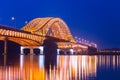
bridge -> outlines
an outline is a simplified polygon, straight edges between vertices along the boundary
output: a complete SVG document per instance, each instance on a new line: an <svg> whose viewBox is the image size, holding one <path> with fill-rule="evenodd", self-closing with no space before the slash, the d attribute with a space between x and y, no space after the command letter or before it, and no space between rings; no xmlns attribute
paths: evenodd
<svg viewBox="0 0 120 80"><path fill-rule="evenodd" d="M49 38L50 39L57 43L59 49L72 49L87 50L88 46L80 44L77 44L72 35L67 25L62 19L58 18L53 18L47 17L49 18L38 18L34 19L27 24L19 30L17 29L12 28L5 26L0 26L0 40L4 40L5 43L3 44L5 45L4 48L4 53L6 53L6 48L7 40L14 42L20 45L21 45L21 49L26 48L24 47L29 48L33 48L42 46L42 45L44 41L45 40Z"/></svg>

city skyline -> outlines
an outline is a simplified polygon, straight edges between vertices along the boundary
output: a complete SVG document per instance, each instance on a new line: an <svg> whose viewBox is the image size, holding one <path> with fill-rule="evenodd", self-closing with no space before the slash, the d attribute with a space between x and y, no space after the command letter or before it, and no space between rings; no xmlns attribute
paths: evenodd
<svg viewBox="0 0 120 80"><path fill-rule="evenodd" d="M73 36L77 36L84 39L88 40L91 42L96 42L94 43L98 44L98 48L119 48L120 46L120 40L119 36L120 32L119 33L120 19L120 14L119 16L120 10L119 12L120 7L119 3L120 1L115 1L113 2L112 0L108 1L109 0L103 1L105 0L97 1L93 1L95 0L89 1L90 0L81 1L73 0L75 1L70 0L66 0L65 2L64 0L58 1L54 1L56 0L50 1L46 0L44 1L34 0L29 0L23 1L25 0L18 1L12 0L14 1L3 0L5 1L1 1L0 10L0 24L5 25L11 26L18 29L23 27L26 23L35 18L42 17L59 17L63 19L69 27L71 32L72 32Z"/></svg>

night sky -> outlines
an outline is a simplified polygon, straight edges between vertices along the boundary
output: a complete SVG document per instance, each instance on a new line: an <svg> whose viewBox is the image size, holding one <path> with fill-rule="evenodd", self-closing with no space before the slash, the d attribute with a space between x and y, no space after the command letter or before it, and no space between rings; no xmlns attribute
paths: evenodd
<svg viewBox="0 0 120 80"><path fill-rule="evenodd" d="M77 36L81 38L85 39L98 44L98 48L120 48L120 1L118 0L1 0L0 3L0 24L5 25L11 26L18 29L25 25L25 21L29 21L35 18L42 17L59 17L63 19L66 22L70 29L73 35L73 36ZM14 22L13 20L12 22L11 18L13 15L15 18Z"/></svg>

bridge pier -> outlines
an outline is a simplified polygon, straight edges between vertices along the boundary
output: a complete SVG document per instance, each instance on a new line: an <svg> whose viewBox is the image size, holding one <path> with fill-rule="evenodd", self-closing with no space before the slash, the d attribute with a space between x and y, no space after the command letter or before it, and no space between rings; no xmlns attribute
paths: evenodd
<svg viewBox="0 0 120 80"><path fill-rule="evenodd" d="M33 55L34 53L33 49L35 48L31 47L29 48L30 50L30 55Z"/></svg>
<svg viewBox="0 0 120 80"><path fill-rule="evenodd" d="M88 54L88 49L84 49L83 47L82 52L82 54Z"/></svg>
<svg viewBox="0 0 120 80"><path fill-rule="evenodd" d="M57 52L58 50L58 54L71 55L75 54L74 53L74 49L58 49Z"/></svg>
<svg viewBox="0 0 120 80"><path fill-rule="evenodd" d="M70 49L70 54L73 55L74 53L74 49Z"/></svg>
<svg viewBox="0 0 120 80"><path fill-rule="evenodd" d="M2 54L6 55L7 53L7 37L5 37L4 40L4 53Z"/></svg>
<svg viewBox="0 0 120 80"><path fill-rule="evenodd" d="M35 54L35 49L41 50L39 52L39 53L36 54L43 54L43 46L42 46L37 47L39 46L35 47L23 46L25 47L21 46L21 51L20 49L22 56L24 54L24 50L27 49L29 49L29 51L31 55Z"/></svg>
<svg viewBox="0 0 120 80"><path fill-rule="evenodd" d="M40 49L40 54L43 54L43 46L39 46L38 48Z"/></svg>
<svg viewBox="0 0 120 80"><path fill-rule="evenodd" d="M67 55L73 55L74 53L74 49L67 49L66 52Z"/></svg>
<svg viewBox="0 0 120 80"><path fill-rule="evenodd" d="M20 52L23 56L24 52L25 51L23 51L25 47L21 46L20 51Z"/></svg>
<svg viewBox="0 0 120 80"><path fill-rule="evenodd" d="M57 53L59 56L60 52L60 49L57 49Z"/></svg>

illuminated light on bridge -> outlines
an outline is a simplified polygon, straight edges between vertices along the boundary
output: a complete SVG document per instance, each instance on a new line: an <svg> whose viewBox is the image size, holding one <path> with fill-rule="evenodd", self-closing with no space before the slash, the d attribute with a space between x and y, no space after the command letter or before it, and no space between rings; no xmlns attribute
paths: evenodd
<svg viewBox="0 0 120 80"><path fill-rule="evenodd" d="M39 46L39 45L42 41L40 36L31 34L31 33L26 32L21 30L13 29L8 27L0 26L0 40L4 40L5 37L8 37L8 40L15 42L23 46L35 46L33 45Z"/></svg>
<svg viewBox="0 0 120 80"><path fill-rule="evenodd" d="M86 40L84 39L78 38L80 37L75 37L75 41L79 44L88 45L86 46L97 48L97 44L94 43Z"/></svg>

